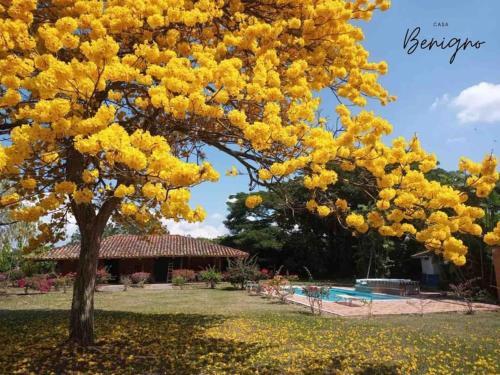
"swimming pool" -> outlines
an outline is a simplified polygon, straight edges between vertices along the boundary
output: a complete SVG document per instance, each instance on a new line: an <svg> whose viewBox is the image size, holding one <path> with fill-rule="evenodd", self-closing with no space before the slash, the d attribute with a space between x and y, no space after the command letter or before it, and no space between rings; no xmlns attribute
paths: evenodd
<svg viewBox="0 0 500 375"><path fill-rule="evenodd" d="M347 295L363 299L370 300L393 300L404 299L405 297L400 296L396 295L392 295L379 293L374 293L362 292L349 289L335 288L329 288L329 294L323 300L336 302L345 300L343 298L338 296L339 294L343 295ZM295 294L304 296L302 287L294 287Z"/></svg>

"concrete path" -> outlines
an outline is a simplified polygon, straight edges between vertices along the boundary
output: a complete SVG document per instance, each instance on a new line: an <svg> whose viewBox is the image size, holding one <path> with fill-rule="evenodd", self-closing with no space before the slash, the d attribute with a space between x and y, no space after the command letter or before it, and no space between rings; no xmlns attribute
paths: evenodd
<svg viewBox="0 0 500 375"><path fill-rule="evenodd" d="M421 306L423 305L423 313L456 312L465 312L467 308L465 302L447 299L429 299L405 298L400 300L372 301L371 312L372 315L414 314L420 314L422 310ZM370 306L358 301L353 301L351 305L343 303L327 301L323 301L322 308L323 312L329 313L341 316L365 316L369 314ZM473 307L474 311L500 311L500 306L496 305L480 303L473 303ZM290 302L302 305L309 306L306 296L294 295L286 299Z"/></svg>

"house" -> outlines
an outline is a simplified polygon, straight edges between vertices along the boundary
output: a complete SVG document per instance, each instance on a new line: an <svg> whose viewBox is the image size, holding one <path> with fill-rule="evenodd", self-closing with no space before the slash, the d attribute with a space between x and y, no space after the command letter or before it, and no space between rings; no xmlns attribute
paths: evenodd
<svg viewBox="0 0 500 375"><path fill-rule="evenodd" d="M126 275L138 272L149 272L154 282L166 282L171 280L171 271L175 269L191 269L197 271L202 270L209 266L213 266L222 271L227 265L227 259L248 257L248 253L239 250L200 239L177 235L153 235L149 236L133 235L115 235L102 239L99 255L99 267L106 267L116 281L120 275ZM36 255L31 258L37 261L57 261L56 271L60 273L76 272L80 249L80 244L73 244L54 248L45 253Z"/></svg>
<svg viewBox="0 0 500 375"><path fill-rule="evenodd" d="M440 279L439 277L440 273L440 261L438 257L431 250L427 250L411 255L411 258L416 259L420 259L421 263L422 270L421 279L421 284L426 286L433 287L438 287Z"/></svg>

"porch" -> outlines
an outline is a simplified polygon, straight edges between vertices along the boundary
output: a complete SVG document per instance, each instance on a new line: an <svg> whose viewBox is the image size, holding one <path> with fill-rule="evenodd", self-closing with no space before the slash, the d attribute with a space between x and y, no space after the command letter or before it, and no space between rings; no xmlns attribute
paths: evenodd
<svg viewBox="0 0 500 375"><path fill-rule="evenodd" d="M197 272L209 267L213 267L222 272L227 266L227 259L219 257L158 257L156 258L129 258L99 259L98 268L105 267L112 277L111 283L118 283L121 275L129 275L138 272L146 272L151 274L151 282L158 283L169 283L172 279L172 271L178 269L189 269ZM59 260L56 267L56 271L62 274L70 272L76 272L77 266L77 260Z"/></svg>

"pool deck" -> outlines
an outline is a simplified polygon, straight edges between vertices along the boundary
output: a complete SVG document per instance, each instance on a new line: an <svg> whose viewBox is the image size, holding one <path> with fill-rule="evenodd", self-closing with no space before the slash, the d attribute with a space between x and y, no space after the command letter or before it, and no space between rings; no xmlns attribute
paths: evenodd
<svg viewBox="0 0 500 375"><path fill-rule="evenodd" d="M467 308L465 303L460 301L448 299L426 298L405 298L398 300L373 300L371 308L371 315L389 315L412 314L420 314L422 304L424 314L430 313L453 312L465 312ZM323 301L322 308L322 312L346 317L365 316L369 315L370 306L359 301L353 301L352 305L342 302ZM496 305L481 303L473 303L473 307L474 311L496 311L500 312L500 306ZM289 302L309 307L307 297L299 295L294 295L287 298Z"/></svg>

